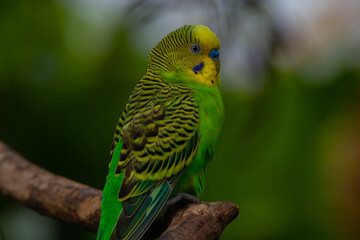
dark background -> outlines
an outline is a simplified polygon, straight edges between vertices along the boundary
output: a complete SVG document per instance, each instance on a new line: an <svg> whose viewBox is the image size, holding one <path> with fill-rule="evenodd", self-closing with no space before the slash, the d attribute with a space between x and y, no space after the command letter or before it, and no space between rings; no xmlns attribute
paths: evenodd
<svg viewBox="0 0 360 240"><path fill-rule="evenodd" d="M358 25L360 17L360 4L353 1L319 1L313 4L309 1L208 1L180 1L136 1L125 4L110 0L100 3L93 1L49 1L28 3L15 1L0 6L0 139L34 163L52 172L100 189L104 184L109 158L109 150L115 125L134 86L146 71L147 53L167 33L185 24L206 24L217 34L223 44L221 49L223 95L226 111L226 118L218 152L207 170L205 192L201 199L205 201L232 201L240 207L239 217L225 229L221 239L316 239L339 240L360 238L360 82L359 53L360 31ZM0 226L6 240L27 239L95 239L94 235L68 224L41 216L0 195Z"/></svg>

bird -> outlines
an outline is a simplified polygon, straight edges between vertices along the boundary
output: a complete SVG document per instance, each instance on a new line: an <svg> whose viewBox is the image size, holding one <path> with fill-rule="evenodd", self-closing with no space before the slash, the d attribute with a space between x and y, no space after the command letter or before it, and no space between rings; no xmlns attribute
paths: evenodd
<svg viewBox="0 0 360 240"><path fill-rule="evenodd" d="M151 51L148 57L148 66L145 74L137 83L119 119L113 139L110 154L110 161L103 193L101 208L102 212L97 235L97 240L120 239L133 240L141 238L167 203L185 199L196 201L203 191L205 182L204 174L206 166L213 157L218 145L224 118L224 106L220 89L220 42L218 38L206 25L184 25L165 36Z"/></svg>

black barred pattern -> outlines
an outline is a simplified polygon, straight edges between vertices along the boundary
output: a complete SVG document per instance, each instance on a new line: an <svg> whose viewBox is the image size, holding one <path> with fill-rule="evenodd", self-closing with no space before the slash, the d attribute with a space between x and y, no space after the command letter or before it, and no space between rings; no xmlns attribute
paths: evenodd
<svg viewBox="0 0 360 240"><path fill-rule="evenodd" d="M162 39L151 52L149 56L148 73L150 74L157 75L162 72L166 72L173 69L174 66L182 65L185 66L191 66L195 63L189 62L183 62L180 65L180 59L183 61L189 61L186 59L179 56L184 53L180 50L188 49L191 44L198 43L198 39L196 39L192 33L194 26L186 25L181 28L172 32Z"/></svg>
<svg viewBox="0 0 360 240"><path fill-rule="evenodd" d="M199 138L197 134L199 123L199 108L194 100L192 91L185 85L179 84L169 84L161 78L161 73L170 70L176 63L176 59L182 59L174 55L174 51L181 46L188 50L189 44L196 42L191 33L193 26L185 26L167 35L149 54L149 65L147 73L138 83L132 93L116 128L111 151L112 155L118 142L122 139L122 147L115 175L125 171L124 178L119 194L119 199L123 201L129 197L137 196L148 190L148 187L170 178L178 173L191 162L197 150Z"/></svg>
<svg viewBox="0 0 360 240"><path fill-rule="evenodd" d="M124 198L134 194L141 194L144 189L139 187L143 180L161 181L175 175L191 162L197 149L198 137L197 132L199 121L199 108L193 98L191 90L185 86L180 84L169 84L160 80L152 79L145 77L138 84L126 107L126 116L121 123L123 125L119 136L115 136L123 139L123 143L116 174L130 167L136 174L125 175L120 196Z"/></svg>

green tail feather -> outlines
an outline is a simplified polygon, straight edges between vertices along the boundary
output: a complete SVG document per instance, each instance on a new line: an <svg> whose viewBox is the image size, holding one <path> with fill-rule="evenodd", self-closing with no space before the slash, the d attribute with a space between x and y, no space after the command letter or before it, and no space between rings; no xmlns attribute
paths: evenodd
<svg viewBox="0 0 360 240"><path fill-rule="evenodd" d="M101 228L98 232L98 240L116 239L129 240L133 240L140 239L156 218L161 210L165 204L172 191L171 185L167 182L164 182L163 184L155 188L147 194L142 195L137 197L131 198L123 202L123 208L120 213L120 215L115 228L111 229L112 232L106 231L110 229Z"/></svg>
<svg viewBox="0 0 360 240"><path fill-rule="evenodd" d="M156 187L144 194L139 196L130 198L121 203L118 199L118 192L121 186L124 175L124 172L117 176L115 174L117 163L120 155L122 142L119 142L116 147L112 158L108 176L106 182L103 193L103 198L101 207L102 211L97 238L97 240L122 239L131 240L140 239L156 218L165 204L172 191L174 186L180 177L181 173L171 179L166 180L160 185Z"/></svg>
<svg viewBox="0 0 360 240"><path fill-rule="evenodd" d="M124 207L120 215L116 228L116 233L117 239L131 240L140 239L156 218L161 210L165 204L172 191L172 188L166 180L163 184L157 187L145 194L138 197L128 199L128 200L123 203Z"/></svg>
<svg viewBox="0 0 360 240"><path fill-rule="evenodd" d="M97 240L106 240L110 239L113 231L115 227L123 206L122 202L118 201L118 192L120 188L124 175L123 171L120 175L116 176L115 177L115 173L122 146L122 140L120 140L115 149L111 162L103 193L102 205L101 206L102 211L101 218L98 231Z"/></svg>

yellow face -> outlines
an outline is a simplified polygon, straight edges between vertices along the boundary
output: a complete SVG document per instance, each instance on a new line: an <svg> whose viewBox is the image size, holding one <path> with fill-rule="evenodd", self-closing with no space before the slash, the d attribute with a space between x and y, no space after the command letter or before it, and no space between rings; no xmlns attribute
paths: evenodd
<svg viewBox="0 0 360 240"><path fill-rule="evenodd" d="M198 84L209 86L219 85L220 81L219 73L220 71L220 63L219 56L220 42L216 35L207 27L202 25L187 25L170 33L158 43L150 53L149 58L148 72L164 74L175 74L178 72L185 73L191 81L194 81Z"/></svg>
<svg viewBox="0 0 360 240"><path fill-rule="evenodd" d="M194 38L199 41L190 45L187 50L189 55L188 57L192 64L185 69L189 75L199 83L204 85L211 86L220 84L220 61L219 56L220 42L216 35L207 27L202 25L197 25L193 30Z"/></svg>

